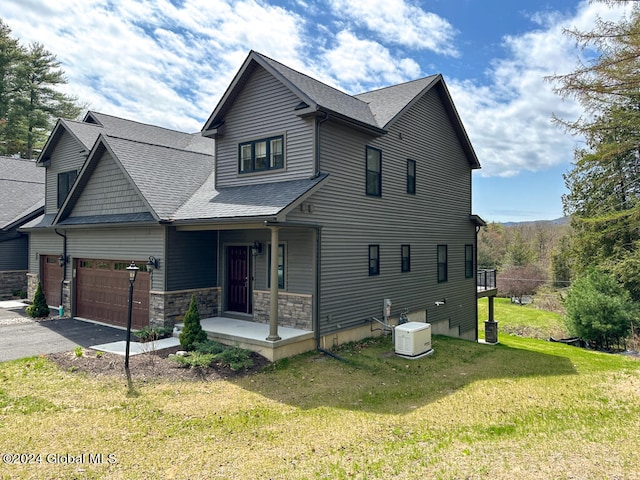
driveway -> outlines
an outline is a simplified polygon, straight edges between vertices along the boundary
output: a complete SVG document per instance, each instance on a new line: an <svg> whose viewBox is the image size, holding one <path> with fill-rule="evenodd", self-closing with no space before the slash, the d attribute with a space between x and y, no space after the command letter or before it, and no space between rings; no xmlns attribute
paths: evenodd
<svg viewBox="0 0 640 480"><path fill-rule="evenodd" d="M126 331L120 329L69 318L61 318L42 321L35 321L29 318L25 312L26 305L19 302L0 302L0 362L44 354L70 351L79 346L85 347L119 341L126 340Z"/></svg>

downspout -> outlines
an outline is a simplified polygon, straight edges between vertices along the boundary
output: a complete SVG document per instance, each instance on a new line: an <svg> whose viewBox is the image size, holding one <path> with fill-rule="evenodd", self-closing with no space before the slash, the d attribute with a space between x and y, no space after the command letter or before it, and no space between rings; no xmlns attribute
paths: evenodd
<svg viewBox="0 0 640 480"><path fill-rule="evenodd" d="M53 229L55 233L63 238L63 264L62 266L63 270L63 274L61 282L60 295L60 301L59 306L63 307L64 284L66 280L67 262L67 239L66 230L64 234L59 233L57 229Z"/></svg>
<svg viewBox="0 0 640 480"><path fill-rule="evenodd" d="M316 120L316 140L315 163L315 169L314 178L320 175L321 171L320 169L321 151L321 134L320 136L321 128L320 130L321 125L329 119L329 113L324 111L325 117L322 119Z"/></svg>

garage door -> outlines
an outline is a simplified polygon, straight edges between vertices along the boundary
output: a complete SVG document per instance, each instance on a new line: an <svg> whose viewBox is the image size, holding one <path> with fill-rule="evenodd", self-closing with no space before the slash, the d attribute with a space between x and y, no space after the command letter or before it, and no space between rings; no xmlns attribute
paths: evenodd
<svg viewBox="0 0 640 480"><path fill-rule="evenodd" d="M76 263L76 316L113 325L126 327L129 289L128 273L126 268L131 262L106 260L78 259ZM134 286L132 317L132 326L135 330L149 325L149 274L146 270L146 263L142 262L136 265L141 269L138 273Z"/></svg>
<svg viewBox="0 0 640 480"><path fill-rule="evenodd" d="M56 307L60 305L60 299L62 276L62 267L59 266L58 256L48 255L41 255L41 283L43 292L48 305L51 306Z"/></svg>

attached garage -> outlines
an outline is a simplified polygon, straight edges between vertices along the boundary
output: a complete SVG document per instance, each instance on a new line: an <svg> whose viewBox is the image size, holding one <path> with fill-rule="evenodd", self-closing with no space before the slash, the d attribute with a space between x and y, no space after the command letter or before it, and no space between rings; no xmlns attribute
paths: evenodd
<svg viewBox="0 0 640 480"><path fill-rule="evenodd" d="M59 263L59 256L49 255L40 255L41 267L41 283L43 292L48 305L54 307L59 307L61 300L61 291L63 275L63 270Z"/></svg>
<svg viewBox="0 0 640 480"><path fill-rule="evenodd" d="M131 262L121 261L86 259L77 259L76 264L76 309L75 316L112 325L126 327L128 306L129 288L128 273L126 268ZM149 301L150 281L145 262L136 265L140 268L134 286L132 317L132 328L139 329L149 325Z"/></svg>

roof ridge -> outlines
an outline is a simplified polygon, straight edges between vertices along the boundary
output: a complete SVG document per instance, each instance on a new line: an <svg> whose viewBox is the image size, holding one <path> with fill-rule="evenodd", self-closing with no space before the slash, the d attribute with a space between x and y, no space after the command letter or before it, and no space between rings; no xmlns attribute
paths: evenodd
<svg viewBox="0 0 640 480"><path fill-rule="evenodd" d="M130 119L95 111L90 110L87 112L95 115L99 115L111 118L118 120L137 124L143 126L152 128L165 130L186 135L200 134L200 132L186 132L170 128L165 127ZM92 125L101 126L99 125L87 122L79 122L88 125ZM103 127L107 129L109 127Z"/></svg>
<svg viewBox="0 0 640 480"><path fill-rule="evenodd" d="M253 52L262 57L283 67L289 70L305 77L309 79L314 82L324 85L326 87L339 93L353 98L357 100L366 104L367 103L357 98L356 96L339 89L322 81L296 69L288 66L281 62L259 52L253 50Z"/></svg>
<svg viewBox="0 0 640 480"><path fill-rule="evenodd" d="M177 151L184 152L211 157L214 155L192 150L190 150L173 146L154 143L149 142L137 139L128 138L123 136L106 133L102 135L105 137L117 139L135 143L143 145L147 145L157 147L164 148ZM180 132L186 135L192 135L186 133Z"/></svg>
<svg viewBox="0 0 640 480"><path fill-rule="evenodd" d="M377 88L375 89L363 92L353 95L356 99L359 96L377 92L384 90L403 86L421 81L434 77L441 75L442 74L437 74L427 75L427 76L407 81L404 82Z"/></svg>

